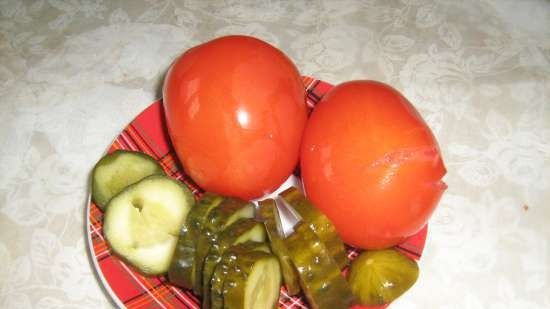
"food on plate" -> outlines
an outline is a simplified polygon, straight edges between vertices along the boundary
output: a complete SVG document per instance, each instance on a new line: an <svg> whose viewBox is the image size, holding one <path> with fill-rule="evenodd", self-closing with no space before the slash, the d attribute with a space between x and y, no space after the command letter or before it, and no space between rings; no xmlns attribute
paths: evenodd
<svg viewBox="0 0 550 309"><path fill-rule="evenodd" d="M243 218L233 223L222 232L218 240L211 245L210 250L204 261L203 270L202 309L211 309L211 280L216 266L221 260L223 253L231 246L247 242L257 242L261 243L266 241L266 234L264 225L260 222L254 219L248 218Z"/></svg>
<svg viewBox="0 0 550 309"><path fill-rule="evenodd" d="M383 83L363 80L347 82L334 87L322 98L313 111L305 128L301 150L301 174L306 195L334 224L345 243L365 249L374 249L390 247L403 241L417 232L424 226L434 210L446 186L442 179L446 172L435 137L418 112L398 91Z"/></svg>
<svg viewBox="0 0 550 309"><path fill-rule="evenodd" d="M169 283L190 290L203 299L201 309L271 309L276 307L282 282L289 296L303 294L311 309L347 309L355 300L363 306L388 304L409 289L418 277L418 264L395 249L386 249L402 242L420 230L430 217L446 187L442 179L446 172L437 143L431 131L413 106L396 90L385 84L373 81L352 81L336 86L322 98L308 119L302 80L294 64L279 50L263 41L248 36L229 36L216 39L190 49L175 61L166 76L163 90L165 115L170 139L186 173L205 192L195 205L194 196L185 185L165 175L163 169L155 159L139 152L117 151L102 158L95 166L92 175L92 199L104 212L103 232L114 253L145 275L167 274ZM298 160L305 194L295 188L286 189L278 195L281 203L297 215L297 223L289 235L283 232L280 214L274 199L258 201L257 214L252 200L274 191L290 176L297 166ZM342 274L349 262L344 242L365 250L351 265L347 279Z"/></svg>
<svg viewBox="0 0 550 309"><path fill-rule="evenodd" d="M271 250L275 254L279 260L283 279L288 295L297 295L300 291L299 280L298 275L292 262L282 236L279 232L278 224L280 224L279 214L277 209L277 205L273 199L266 199L258 202L259 217L264 223L267 233Z"/></svg>
<svg viewBox="0 0 550 309"><path fill-rule="evenodd" d="M313 231L308 224L302 221L297 224L294 228L294 232L284 240L292 261L299 275L301 288L305 295L308 302L312 309L347 309L353 301L353 297L348 283L341 273L339 267L331 256L326 247L316 234Z"/></svg>
<svg viewBox="0 0 550 309"><path fill-rule="evenodd" d="M209 213L223 201L223 197L219 195L211 193L205 193L190 211L185 222L181 227L180 234L176 247L168 272L168 276L171 283L186 289L192 289L195 281L195 266L196 242L200 234L200 232Z"/></svg>
<svg viewBox="0 0 550 309"><path fill-rule="evenodd" d="M380 250L366 251L362 253L352 262L348 278L353 293L355 297L361 305L369 306L386 304L396 299L409 289L417 280L419 271L417 263L395 249L386 249Z"/></svg>
<svg viewBox="0 0 550 309"><path fill-rule="evenodd" d="M299 72L290 59L278 49L256 38L235 35L219 38L194 47L188 50L175 61L166 75L163 90L163 102L168 130L173 145L186 173L203 189L228 196L238 197L247 200L260 197L275 190L291 175L298 162L300 142L307 117L304 86Z"/></svg>
<svg viewBox="0 0 550 309"><path fill-rule="evenodd" d="M160 175L151 175L127 187L123 191L112 198L107 205L104 219L103 232L113 251L144 274L151 275L163 274L167 271L178 239L179 230L194 202L193 196L190 190L183 184L166 176Z"/></svg>
<svg viewBox="0 0 550 309"><path fill-rule="evenodd" d="M260 251L251 251L243 253L236 252L234 264L230 268L225 276L223 287L223 309L268 309L275 308L278 300L281 282L281 276L278 259L272 254Z"/></svg>
<svg viewBox="0 0 550 309"><path fill-rule="evenodd" d="M143 153L123 150L116 150L110 154L103 156L95 166L92 172L92 199L98 207L104 210L107 204L111 198L122 191L126 187L150 175L163 175L164 171L157 161L151 157Z"/></svg>
<svg viewBox="0 0 550 309"><path fill-rule="evenodd" d="M226 276L229 271L234 269L235 264L237 257L252 251L262 251L266 253L270 252L268 245L266 243L252 242L248 242L232 246L227 250L224 253L220 262L216 266L211 281L211 309L224 309L224 285Z"/></svg>
<svg viewBox="0 0 550 309"><path fill-rule="evenodd" d="M344 244L338 235L332 222L320 211L299 191L294 187L292 187L279 194L285 202L295 210L302 219L302 220L306 222L324 244L340 269L344 268L348 264L348 260Z"/></svg>
<svg viewBox="0 0 550 309"><path fill-rule="evenodd" d="M254 218L254 206L249 202L235 198L226 197L223 201L208 214L196 243L195 262L195 279L193 287L193 291L198 295L202 295L202 290L203 286L202 281L204 262L209 252L211 247L217 245L221 233L234 222L243 218Z"/></svg>

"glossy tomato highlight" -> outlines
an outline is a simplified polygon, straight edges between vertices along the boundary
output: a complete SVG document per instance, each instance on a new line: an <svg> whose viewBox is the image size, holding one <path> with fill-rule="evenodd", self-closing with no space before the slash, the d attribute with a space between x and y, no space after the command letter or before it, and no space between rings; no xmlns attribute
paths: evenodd
<svg viewBox="0 0 550 309"><path fill-rule="evenodd" d="M307 118L304 85L296 66L281 51L265 42L249 36L229 36L216 39L189 49L175 61L166 76L163 91L163 100L168 129L173 145L186 173L205 190L246 199L256 198L273 191L289 177L297 164L301 137Z"/></svg>
<svg viewBox="0 0 550 309"><path fill-rule="evenodd" d="M396 245L417 232L424 226L434 210L446 186L441 180L446 172L436 140L431 131L413 106L396 90L385 84L373 81L351 81L336 86L325 95L313 111L305 129L301 151L301 172L305 191L310 200L332 220L341 236L346 243L365 249L377 249Z"/></svg>

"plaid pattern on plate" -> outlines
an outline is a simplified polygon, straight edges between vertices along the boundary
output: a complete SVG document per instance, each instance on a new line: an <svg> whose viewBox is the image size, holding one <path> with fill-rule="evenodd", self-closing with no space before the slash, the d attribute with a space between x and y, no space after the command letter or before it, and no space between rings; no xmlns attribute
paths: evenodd
<svg viewBox="0 0 550 309"><path fill-rule="evenodd" d="M103 222L103 213L94 203L90 201L88 216L88 234L91 256L97 272L103 284L117 305L123 308L179 308L200 309L200 301L191 291L178 288L169 284L165 276L147 277L140 274L112 253L108 244L103 236L102 228ZM158 160L168 175L183 182L188 185L197 197L201 195L202 191L183 171L172 148L166 129L161 101L156 101L135 118L114 141L107 152L111 152L117 149L123 149L144 152ZM307 105L312 110L326 92L332 88L331 84L309 77L303 77L307 95ZM414 259L419 259L422 253L427 233L427 226L397 248ZM286 290L282 286L279 302L279 309L286 309L309 308L303 297L291 297L286 294ZM360 251L351 247L347 247L349 259L354 259ZM386 308L384 306L368 308L373 309ZM355 305L354 309L362 308Z"/></svg>

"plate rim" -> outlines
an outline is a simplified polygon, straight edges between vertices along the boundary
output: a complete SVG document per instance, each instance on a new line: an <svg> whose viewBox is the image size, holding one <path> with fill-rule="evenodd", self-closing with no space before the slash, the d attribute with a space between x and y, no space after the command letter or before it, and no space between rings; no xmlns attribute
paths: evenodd
<svg viewBox="0 0 550 309"><path fill-rule="evenodd" d="M102 272L97 259L95 256L93 249L93 244L91 234L92 234L91 227L90 217L91 205L92 200L91 197L91 191L88 195L86 208L85 212L86 218L86 233L88 252L87 252L92 262L94 269L95 277L99 279L103 288L102 290L107 292L107 293L118 308L126 308L122 302L114 292L111 287L109 283Z"/></svg>

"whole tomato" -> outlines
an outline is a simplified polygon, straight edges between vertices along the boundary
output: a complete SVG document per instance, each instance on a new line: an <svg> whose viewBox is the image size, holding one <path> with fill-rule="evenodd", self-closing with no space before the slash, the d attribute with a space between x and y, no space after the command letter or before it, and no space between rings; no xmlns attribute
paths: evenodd
<svg viewBox="0 0 550 309"><path fill-rule="evenodd" d="M413 106L396 90L385 84L373 81L351 81L336 86L325 95L313 111L304 132L301 154L301 172L305 191L310 200L330 218L346 243L365 249L375 249L388 247L398 244L421 229L432 214L446 186L441 179L446 172L437 143L431 131Z"/></svg>
<svg viewBox="0 0 550 309"><path fill-rule="evenodd" d="M216 39L189 49L175 61L167 73L163 87L163 100L169 135L179 159L186 173L205 190L246 199L256 198L274 190L290 176L298 162L301 137L307 118L304 85L296 66L280 50L261 40L246 36L229 36Z"/></svg>

